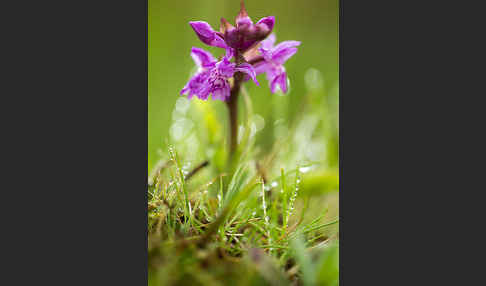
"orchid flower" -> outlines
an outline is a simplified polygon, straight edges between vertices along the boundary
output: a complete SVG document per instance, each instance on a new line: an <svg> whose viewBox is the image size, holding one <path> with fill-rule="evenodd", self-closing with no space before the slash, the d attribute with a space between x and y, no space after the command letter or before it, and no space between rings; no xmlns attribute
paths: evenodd
<svg viewBox="0 0 486 286"><path fill-rule="evenodd" d="M181 95L185 94L189 91L188 97L189 99L196 95L199 99L206 100L212 93L212 99L225 101L230 97L231 93L229 78L233 77L235 72L241 72L247 75L258 85L255 72L252 65L245 63L238 64L229 61L233 56L233 52L231 48L227 48L227 52L221 61L216 61L212 54L200 48L193 47L191 51L191 55L198 68L196 74L192 77L181 91Z"/></svg>
<svg viewBox="0 0 486 286"><path fill-rule="evenodd" d="M191 56L195 63L198 68L198 71L192 77L180 92L181 95L185 94L189 91L188 98L189 100L195 95L200 99L207 99L207 97L202 96L201 90L205 87L205 83L209 77L211 69L215 66L217 62L211 53L199 48L193 47L191 50Z"/></svg>
<svg viewBox="0 0 486 286"><path fill-rule="evenodd" d="M199 70L192 76L181 91L180 95L186 95L190 99L195 96L202 100L207 100L211 94L213 99L225 101L229 111L230 139L230 159L237 149L238 127L237 121L238 105L238 97L242 83L251 79L258 85L256 78L257 74L265 73L272 93L276 92L278 86L285 94L288 90L286 72L283 65L291 56L297 52L298 41L285 41L275 46L275 37L272 33L275 22L274 16L263 17L254 25L241 0L241 8L235 20L235 26L231 25L226 19L222 18L220 31L215 31L207 22L199 21L193 21L189 23L198 37L204 44L225 49L226 53L220 60L216 60L211 53L199 48L193 47L190 54Z"/></svg>
<svg viewBox="0 0 486 286"><path fill-rule="evenodd" d="M302 44L298 41L284 41L275 46L274 46L276 38L274 34L271 34L266 40L262 41L258 50L261 54L264 60L255 63L254 67L257 74L265 73L270 86L271 92L275 94L278 85L285 94L288 90L287 81L287 75L283 64L298 51L296 47Z"/></svg>

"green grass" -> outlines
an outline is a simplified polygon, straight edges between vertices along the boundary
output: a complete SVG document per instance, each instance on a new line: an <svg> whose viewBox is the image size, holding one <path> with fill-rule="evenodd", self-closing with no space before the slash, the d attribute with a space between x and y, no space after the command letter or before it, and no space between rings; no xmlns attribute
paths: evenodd
<svg viewBox="0 0 486 286"><path fill-rule="evenodd" d="M303 114L294 121L283 124L285 132L275 133L273 142L268 149L262 149L257 140L262 119L253 113L251 98L244 89L240 101L240 143L235 161L227 161L226 121L219 117L216 107L222 107L220 102L179 99L176 105L174 120L176 126L167 141L167 152L151 175L149 185L149 246L149 285L264 285L338 285L338 227L338 172L337 161L330 152L337 152L337 123L329 118L330 114L329 95L302 105ZM308 151L309 145L321 147L313 153ZM323 109L329 111L327 116L318 113ZM209 163L197 168L204 160Z"/></svg>
<svg viewBox="0 0 486 286"><path fill-rule="evenodd" d="M298 212L296 199L299 195L303 175L298 171L285 173L282 169L282 176L272 182L281 181L280 185L271 188L272 183L264 184L261 177L250 171L243 164L233 177L228 186L224 184L223 176L219 176L198 188L185 181L176 156L173 156L173 170L164 170L168 175L159 175L150 191L149 210L149 269L151 285L226 285L233 282L239 285L290 285L292 281L305 285L337 285L338 271L338 259L336 253L338 247L336 227L338 223L338 219L329 215L323 208L319 217L306 222L306 206L301 206ZM190 196L186 195L188 189L194 189Z"/></svg>

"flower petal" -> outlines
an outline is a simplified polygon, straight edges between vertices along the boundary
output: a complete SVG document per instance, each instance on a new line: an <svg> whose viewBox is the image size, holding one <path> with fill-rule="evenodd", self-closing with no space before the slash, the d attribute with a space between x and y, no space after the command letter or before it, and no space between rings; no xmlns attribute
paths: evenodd
<svg viewBox="0 0 486 286"><path fill-rule="evenodd" d="M236 21L236 27L239 29L246 29L252 26L253 24L252 19L251 21L250 17L246 16L246 17L237 18Z"/></svg>
<svg viewBox="0 0 486 286"><path fill-rule="evenodd" d="M219 61L216 65L217 70L219 74L226 78L228 78L232 77L235 71L235 63L230 62L228 58L224 57L223 58L220 62Z"/></svg>
<svg viewBox="0 0 486 286"><path fill-rule="evenodd" d="M276 66L272 63L269 63L268 68L265 72L266 78L269 83L270 83L279 75L286 70L285 69L283 66Z"/></svg>
<svg viewBox="0 0 486 286"><path fill-rule="evenodd" d="M234 56L234 49L230 47L226 47L226 51L225 58L229 60Z"/></svg>
<svg viewBox="0 0 486 286"><path fill-rule="evenodd" d="M224 97L222 89L218 89L214 91L212 95L212 99L215 100L220 100L224 101L225 99L225 97Z"/></svg>
<svg viewBox="0 0 486 286"><path fill-rule="evenodd" d="M271 69L271 64L267 62L263 61L259 62L254 65L253 64L253 68L257 76L258 75L264 73Z"/></svg>
<svg viewBox="0 0 486 286"><path fill-rule="evenodd" d="M237 27L234 29L229 29L225 30L224 38L227 44L233 48L242 52L244 52L267 37L272 31L274 23L274 16L262 18L257 24L252 24L251 19L247 17L241 17L237 18Z"/></svg>
<svg viewBox="0 0 486 286"><path fill-rule="evenodd" d="M239 71L244 73L250 76L251 79L258 85L259 85L258 81L256 79L256 73L252 65L251 65L247 63L242 63L235 68L235 71Z"/></svg>
<svg viewBox="0 0 486 286"><path fill-rule="evenodd" d="M269 16L261 19L256 23L256 25L266 29L266 31L267 29L270 34L273 29L275 22L275 17L273 16Z"/></svg>
<svg viewBox="0 0 486 286"><path fill-rule="evenodd" d="M201 87L197 94L197 97L202 100L207 100L208 96L209 98L210 91L210 87L209 85L205 85Z"/></svg>
<svg viewBox="0 0 486 286"><path fill-rule="evenodd" d="M272 61L280 65L284 63L292 56L297 52L297 48L296 47L300 45L300 42L296 41L284 41L276 46L272 51Z"/></svg>
<svg viewBox="0 0 486 286"><path fill-rule="evenodd" d="M189 91L190 90L187 84L185 87L184 85L184 87L180 92L180 94L181 96L187 93L187 91Z"/></svg>
<svg viewBox="0 0 486 286"><path fill-rule="evenodd" d="M215 100L220 100L224 101L227 100L230 96L230 88L228 84L226 82L224 86L213 91L212 95L212 99Z"/></svg>
<svg viewBox="0 0 486 286"><path fill-rule="evenodd" d="M283 49L296 47L300 45L302 43L299 41L283 41L274 47L273 51L276 52Z"/></svg>
<svg viewBox="0 0 486 286"><path fill-rule="evenodd" d="M198 67L205 67L212 66L216 61L216 60L211 53L204 50L200 48L194 47L191 50L191 56Z"/></svg>
<svg viewBox="0 0 486 286"><path fill-rule="evenodd" d="M207 22L201 21L192 21L190 22L189 22L191 26L196 33L200 39L202 41L207 44L209 44L213 38L215 32L212 28Z"/></svg>
<svg viewBox="0 0 486 286"><path fill-rule="evenodd" d="M204 71L202 72L196 73L195 75L191 77L185 86L181 91L180 94L183 95L189 92L188 96L188 99L190 99L195 95L197 95L200 99L201 93L208 85L207 80L209 76L209 72L208 71Z"/></svg>
<svg viewBox="0 0 486 286"><path fill-rule="evenodd" d="M286 72L284 72L280 75L279 80L279 85L281 89L284 92L282 93L287 93L288 89L287 82L287 77Z"/></svg>
<svg viewBox="0 0 486 286"><path fill-rule="evenodd" d="M187 97L187 99L190 99L188 100L192 99L193 96L197 94L193 91L190 91L190 92Z"/></svg>
<svg viewBox="0 0 486 286"><path fill-rule="evenodd" d="M201 41L206 44L210 46L214 46L222 48L226 48L226 44L218 32L217 34L208 23L203 21L191 21L189 23Z"/></svg>
<svg viewBox="0 0 486 286"><path fill-rule="evenodd" d="M260 53L266 61L271 61L272 59L272 51L274 48L274 46L276 38L274 34L272 32L266 39L262 41L260 46L258 49Z"/></svg>
<svg viewBox="0 0 486 286"><path fill-rule="evenodd" d="M276 37L274 33L273 33L269 35L265 40L261 41L261 48L267 50L269 50L273 49L274 45L276 41Z"/></svg>
<svg viewBox="0 0 486 286"><path fill-rule="evenodd" d="M287 93L287 79L286 72L283 72L277 76L271 81L270 88L272 93L275 93L277 90L277 85L279 86L283 93Z"/></svg>
<svg viewBox="0 0 486 286"><path fill-rule="evenodd" d="M289 49L284 49L280 51L277 53L272 54L272 61L277 64L279 65L283 65L286 61L296 53L298 49L296 48L287 48Z"/></svg>

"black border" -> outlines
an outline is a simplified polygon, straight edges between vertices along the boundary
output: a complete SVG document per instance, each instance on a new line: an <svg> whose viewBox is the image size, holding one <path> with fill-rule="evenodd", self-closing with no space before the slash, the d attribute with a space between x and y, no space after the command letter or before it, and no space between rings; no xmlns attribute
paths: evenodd
<svg viewBox="0 0 486 286"><path fill-rule="evenodd" d="M79 2L5 3L16 7L2 7L3 19L10 24L1 41L7 49L2 66L8 73L2 82L2 115L8 128L2 128L3 157L2 195L2 247L2 258L8 262L1 280L11 278L14 282L0 284L98 285L147 285L147 73L148 1L88 1ZM23 282L31 278L33 283Z"/></svg>

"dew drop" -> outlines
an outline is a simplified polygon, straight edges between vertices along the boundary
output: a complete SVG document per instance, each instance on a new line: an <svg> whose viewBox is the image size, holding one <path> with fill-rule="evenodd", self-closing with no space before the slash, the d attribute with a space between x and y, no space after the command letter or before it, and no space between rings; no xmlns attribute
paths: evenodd
<svg viewBox="0 0 486 286"><path fill-rule="evenodd" d="M301 173L306 173L312 169L312 166L307 166L305 167L300 167L299 170ZM300 180L297 181L300 182Z"/></svg>

